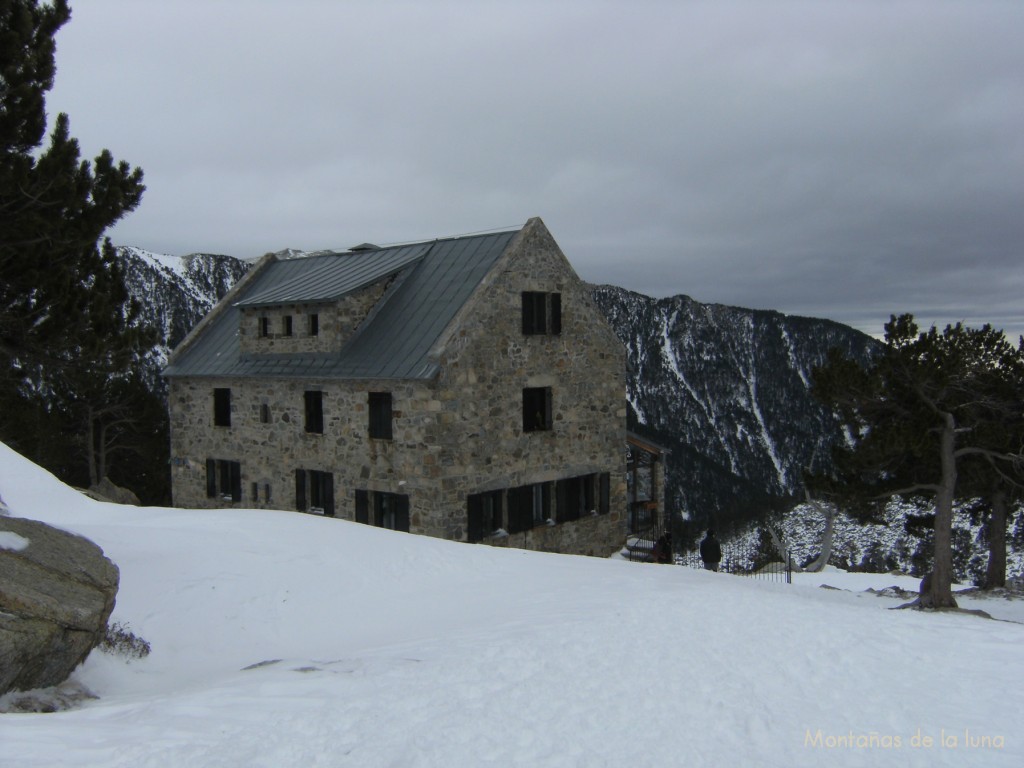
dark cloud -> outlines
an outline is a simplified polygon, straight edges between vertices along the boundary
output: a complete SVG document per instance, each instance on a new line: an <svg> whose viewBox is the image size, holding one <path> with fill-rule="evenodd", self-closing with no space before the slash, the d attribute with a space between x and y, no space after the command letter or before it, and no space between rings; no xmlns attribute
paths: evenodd
<svg viewBox="0 0 1024 768"><path fill-rule="evenodd" d="M50 108L70 112L73 130L90 154L105 146L146 171L148 190L140 209L115 229L115 240L163 252L217 251L247 257L282 248L344 247L363 241L392 242L515 225L542 215L582 277L660 296L684 292L700 300L830 317L877 334L891 312L913 311L924 323L989 322L1024 334L1021 304L1024 174L1024 6L1009 2L633 2L358 2L185 0L156 4L125 0L81 0L58 40L58 77Z"/></svg>

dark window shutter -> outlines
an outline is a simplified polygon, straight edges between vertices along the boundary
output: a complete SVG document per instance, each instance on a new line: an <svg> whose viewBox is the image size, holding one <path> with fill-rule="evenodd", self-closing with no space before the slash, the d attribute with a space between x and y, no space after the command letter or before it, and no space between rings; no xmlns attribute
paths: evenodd
<svg viewBox="0 0 1024 768"><path fill-rule="evenodd" d="M493 501L492 516L490 523L490 531L494 531L503 527L502 491L494 491L491 495Z"/></svg>
<svg viewBox="0 0 1024 768"><path fill-rule="evenodd" d="M510 533L516 533L522 530L520 523L520 515L521 497L522 489L517 487L508 489L507 494L507 531Z"/></svg>
<svg viewBox="0 0 1024 768"><path fill-rule="evenodd" d="M405 494L397 494L395 497L396 510L395 508L395 530L405 532L410 532L410 509L409 496Z"/></svg>
<svg viewBox="0 0 1024 768"><path fill-rule="evenodd" d="M600 474L599 509L599 513L606 514L610 511L610 473L605 472Z"/></svg>
<svg viewBox="0 0 1024 768"><path fill-rule="evenodd" d="M368 492L364 490L355 490L355 521L359 523L369 524L369 501Z"/></svg>
<svg viewBox="0 0 1024 768"><path fill-rule="evenodd" d="M543 424L542 429L547 430L552 429L553 423L552 416L553 412L552 407L552 390L549 386L543 389Z"/></svg>
<svg viewBox="0 0 1024 768"><path fill-rule="evenodd" d="M242 501L242 488L241 479L240 462L234 461L229 463L230 485L230 489L232 501L237 502Z"/></svg>
<svg viewBox="0 0 1024 768"><path fill-rule="evenodd" d="M485 525L483 519L483 500L481 494L470 494L467 498L467 540L471 543L481 541L485 534L484 530Z"/></svg>
<svg viewBox="0 0 1024 768"><path fill-rule="evenodd" d="M561 293L553 293L550 295L551 301L551 313L549 333L555 335L561 334Z"/></svg>
<svg viewBox="0 0 1024 768"><path fill-rule="evenodd" d="M327 516L335 517L334 490L333 473L321 473L323 486L321 495L323 503L324 513Z"/></svg>
<svg viewBox="0 0 1024 768"><path fill-rule="evenodd" d="M210 498L215 498L217 494L216 469L216 461L213 459L206 459L206 475L207 497Z"/></svg>
<svg viewBox="0 0 1024 768"><path fill-rule="evenodd" d="M573 519L569 507L570 505L569 480L563 479L556 482L556 522L561 523Z"/></svg>
<svg viewBox="0 0 1024 768"><path fill-rule="evenodd" d="M306 494L306 471L298 468L295 472L296 486L296 509L299 511L306 511L307 507Z"/></svg>

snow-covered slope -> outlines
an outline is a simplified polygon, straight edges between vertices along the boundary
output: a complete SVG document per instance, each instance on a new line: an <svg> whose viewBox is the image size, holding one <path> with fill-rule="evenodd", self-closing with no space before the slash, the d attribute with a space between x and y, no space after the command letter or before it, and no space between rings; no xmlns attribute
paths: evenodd
<svg viewBox="0 0 1024 768"><path fill-rule="evenodd" d="M75 675L100 698L60 714L0 714L0 766L47 766L360 766L845 766L1017 766L1024 757L1017 719L1024 706L1023 624L962 615L891 611L894 600L816 588L820 580L842 587L845 575L835 571L791 587L681 568L488 548L395 533L343 521L270 511L134 508L91 502L0 444L0 494L12 514L34 517L83 534L98 542L122 570L115 617L151 643L153 652L140 662L94 653ZM882 587L897 579L856 574ZM992 605L1013 619L1014 603Z"/></svg>

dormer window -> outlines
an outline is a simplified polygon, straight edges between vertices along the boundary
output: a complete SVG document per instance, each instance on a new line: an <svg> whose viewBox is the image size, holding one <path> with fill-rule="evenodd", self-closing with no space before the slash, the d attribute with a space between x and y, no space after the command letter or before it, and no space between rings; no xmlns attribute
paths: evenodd
<svg viewBox="0 0 1024 768"><path fill-rule="evenodd" d="M561 331L561 293L525 291L522 294L522 331L524 335L559 335Z"/></svg>

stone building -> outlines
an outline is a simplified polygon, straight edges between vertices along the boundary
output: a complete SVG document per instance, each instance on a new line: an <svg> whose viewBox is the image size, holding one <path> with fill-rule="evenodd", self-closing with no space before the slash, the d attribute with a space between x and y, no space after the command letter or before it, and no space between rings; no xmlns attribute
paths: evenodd
<svg viewBox="0 0 1024 768"><path fill-rule="evenodd" d="M608 555L622 545L628 520L625 351L543 223L533 218L518 230L381 248L366 244L346 252L289 259L267 256L255 266L174 351L168 365L173 495L175 506L204 507L287 508L448 539L581 554Z"/></svg>

